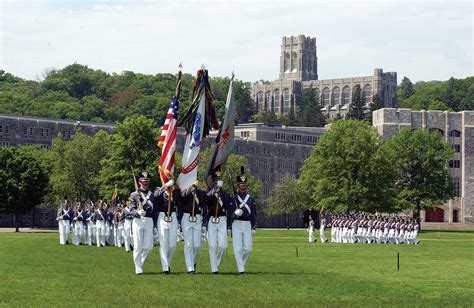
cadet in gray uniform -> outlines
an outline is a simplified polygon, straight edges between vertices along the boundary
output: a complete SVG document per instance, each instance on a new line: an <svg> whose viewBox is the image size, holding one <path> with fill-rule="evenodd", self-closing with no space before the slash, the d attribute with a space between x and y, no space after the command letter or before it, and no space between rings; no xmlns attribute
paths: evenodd
<svg viewBox="0 0 474 308"><path fill-rule="evenodd" d="M67 198L65 198L62 207L58 210L57 215L57 219L59 228L60 244L64 245L68 244L68 238L70 231L71 222L73 218L73 211L70 209L69 204Z"/></svg>

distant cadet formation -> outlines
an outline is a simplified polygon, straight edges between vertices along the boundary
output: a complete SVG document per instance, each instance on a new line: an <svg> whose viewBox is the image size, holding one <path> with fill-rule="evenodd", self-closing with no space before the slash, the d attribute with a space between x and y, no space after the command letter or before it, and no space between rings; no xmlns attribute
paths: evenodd
<svg viewBox="0 0 474 308"><path fill-rule="evenodd" d="M126 201L124 206L108 207L104 201L99 201L96 208L92 202L86 206L77 203L73 211L66 198L58 212L57 217L59 228L60 245L68 244L69 233L72 233L72 245L97 245L97 247L111 246L124 247L127 252L133 251L133 259L135 266L135 274L143 274L143 265L150 256L154 246L158 243L163 274L170 274L172 259L178 240L184 240L184 254L187 272L191 274L195 273L202 241L208 241L211 271L214 275L219 273L219 264L227 248L227 236L232 236L232 240L237 268L239 274L245 274L245 265L252 250L252 238L255 234L256 220L256 201L247 191L247 179L242 169L241 173L237 178L236 189L233 196L222 189L223 183L221 171L216 171L213 175L214 185L207 191L199 190L195 184L189 189L183 191L176 187L173 180L167 182L164 186L149 191L150 177L146 171L136 175L137 188ZM175 187L169 196L170 187Z"/></svg>
<svg viewBox="0 0 474 308"><path fill-rule="evenodd" d="M374 243L381 244L413 244L417 245L420 241L417 238L419 231L419 226L416 220L405 217L376 215L364 213L358 213L354 214L345 214L333 215L331 222L331 242L336 243L357 243L370 244ZM325 236L325 229L327 225L325 214L321 214L320 237L322 244L328 241ZM309 242L315 242L314 231L314 222L310 216L308 229L309 235Z"/></svg>

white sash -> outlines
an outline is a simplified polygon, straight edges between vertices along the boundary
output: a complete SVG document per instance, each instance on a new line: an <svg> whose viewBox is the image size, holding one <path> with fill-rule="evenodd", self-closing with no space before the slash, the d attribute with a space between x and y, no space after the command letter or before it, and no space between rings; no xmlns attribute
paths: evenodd
<svg viewBox="0 0 474 308"><path fill-rule="evenodd" d="M140 192L140 194L143 200L143 203L147 203L148 204L153 208L153 205L151 201L149 200L151 196L151 191L148 191L147 195L145 196L143 192Z"/></svg>
<svg viewBox="0 0 474 308"><path fill-rule="evenodd" d="M249 201L250 196L248 193L243 201L242 198L238 195L237 194L238 201L241 203L238 205L239 209L241 209L245 207L250 215L251 213L251 211L248 205L247 206L248 199Z"/></svg>

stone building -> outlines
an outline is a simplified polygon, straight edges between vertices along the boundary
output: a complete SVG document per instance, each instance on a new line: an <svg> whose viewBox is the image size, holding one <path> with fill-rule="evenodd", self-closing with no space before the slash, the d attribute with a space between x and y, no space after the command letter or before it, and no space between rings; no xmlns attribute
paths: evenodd
<svg viewBox="0 0 474 308"><path fill-rule="evenodd" d="M317 63L317 52L316 39L302 35L297 36L283 37L281 46L279 79L264 84L257 82L252 86L251 95L258 111L263 110L271 111L275 113L286 113L292 108L298 110L304 90L312 85L318 91L324 114L329 117L333 117L340 113L343 117L348 112L352 99L352 93L356 85L361 87L366 104L371 103L373 95L378 94L382 100L385 107L396 107L397 72L388 72L384 73L382 69L376 68L372 76L352 77L322 80L318 80Z"/></svg>
<svg viewBox="0 0 474 308"><path fill-rule="evenodd" d="M455 152L449 163L449 172L453 179L456 197L445 204L432 210L427 210L422 212L422 220L427 222L474 223L474 151L474 111L449 112L447 111L413 111L409 109L403 109L385 108L373 112L373 125L384 138L390 138L397 134L402 128L420 128L429 130L439 132L445 142L452 146Z"/></svg>

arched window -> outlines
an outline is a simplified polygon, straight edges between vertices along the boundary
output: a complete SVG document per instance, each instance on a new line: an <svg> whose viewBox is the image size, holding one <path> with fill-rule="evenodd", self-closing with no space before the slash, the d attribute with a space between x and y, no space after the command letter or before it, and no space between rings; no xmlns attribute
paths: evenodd
<svg viewBox="0 0 474 308"><path fill-rule="evenodd" d="M291 65L291 71L293 72L297 71L297 54L296 52L292 52Z"/></svg>
<svg viewBox="0 0 474 308"><path fill-rule="evenodd" d="M279 89L275 89L273 93L274 104L275 108L275 112L279 112L281 111L280 106L280 94Z"/></svg>
<svg viewBox="0 0 474 308"><path fill-rule="evenodd" d="M264 95L262 91L261 91L257 93L257 102L259 109L263 109L265 108Z"/></svg>
<svg viewBox="0 0 474 308"><path fill-rule="evenodd" d="M322 105L324 106L328 106L330 103L330 92L329 87L328 89L327 87L323 89L322 96Z"/></svg>
<svg viewBox="0 0 474 308"><path fill-rule="evenodd" d="M451 130L449 133L449 137L461 137L461 132L457 130Z"/></svg>
<svg viewBox="0 0 474 308"><path fill-rule="evenodd" d="M345 86L342 91L342 104L344 105L349 104L351 100L350 99L351 94L350 93L350 88L349 86Z"/></svg>
<svg viewBox="0 0 474 308"><path fill-rule="evenodd" d="M289 89L285 88L283 91L283 111L281 112L287 112L289 110L290 104L290 93Z"/></svg>
<svg viewBox="0 0 474 308"><path fill-rule="evenodd" d="M265 94L265 103L267 107L270 107L270 110L274 111L273 110L273 103L271 99L271 93L272 92L268 91Z"/></svg>
<svg viewBox="0 0 474 308"><path fill-rule="evenodd" d="M290 72L290 64L291 60L290 57L290 53L288 52L285 53L284 66L285 72Z"/></svg>
<svg viewBox="0 0 474 308"><path fill-rule="evenodd" d="M444 136L444 131L438 128L430 128L429 131L431 133L437 133L441 136Z"/></svg>
<svg viewBox="0 0 474 308"><path fill-rule="evenodd" d="M372 98L372 89L371 85L367 84L368 85L365 85L363 90L364 98L364 102L367 104L371 102Z"/></svg>
<svg viewBox="0 0 474 308"><path fill-rule="evenodd" d="M332 101L331 106L333 106L337 104L340 104L340 88L336 86L336 87L333 88L332 93Z"/></svg>

